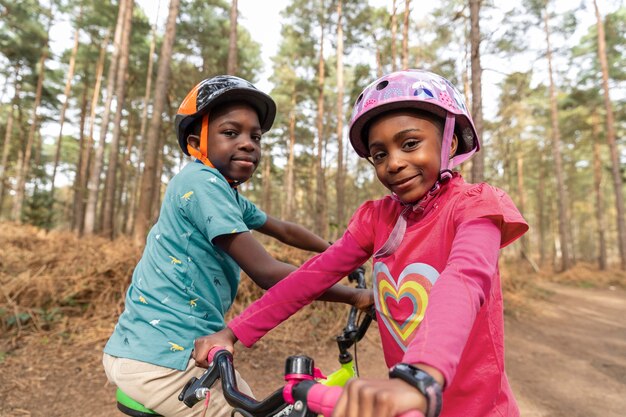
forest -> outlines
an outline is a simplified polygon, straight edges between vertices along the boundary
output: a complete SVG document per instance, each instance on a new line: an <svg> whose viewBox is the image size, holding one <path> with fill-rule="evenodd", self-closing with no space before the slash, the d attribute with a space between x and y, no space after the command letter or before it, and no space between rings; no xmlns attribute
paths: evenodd
<svg viewBox="0 0 626 417"><path fill-rule="evenodd" d="M44 228L73 231L77 236L96 235L112 239L129 235L139 247L159 213L160 199L169 179L188 161L176 144L173 119L182 98L200 80L219 74L234 74L255 82L267 82L278 105L277 121L263 139L264 158L253 179L239 190L268 213L303 224L330 240L337 237L360 202L385 195L368 163L356 157L346 138L347 125L356 94L377 76L401 68L424 68L444 75L462 89L482 140L483 150L460 169L469 182L486 181L509 192L531 226L529 234L505 254L520 259L537 271L545 268L564 271L583 261L603 270L611 266L626 270L626 227L624 209L626 110L626 8L621 1L597 0L574 3L546 0L524 0L513 2L443 0L425 14L419 2L388 0L383 6L349 0L287 0L277 20L266 24L280 26L280 40L273 57L263 56L262 46L242 24L237 0L106 1L84 0L0 0L0 54L3 84L0 94L0 219ZM54 25L65 25L71 36L62 42L49 36Z"/></svg>

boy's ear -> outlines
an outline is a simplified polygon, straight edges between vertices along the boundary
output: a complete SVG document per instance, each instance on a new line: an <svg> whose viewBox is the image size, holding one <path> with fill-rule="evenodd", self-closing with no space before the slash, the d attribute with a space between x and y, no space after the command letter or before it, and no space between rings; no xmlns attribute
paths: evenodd
<svg viewBox="0 0 626 417"><path fill-rule="evenodd" d="M200 137L196 135L190 134L187 138L187 143L196 149L199 149L200 143Z"/></svg>
<svg viewBox="0 0 626 417"><path fill-rule="evenodd" d="M458 138L456 134L454 134L452 138L450 151L449 156L450 159L455 156L456 152L458 148Z"/></svg>

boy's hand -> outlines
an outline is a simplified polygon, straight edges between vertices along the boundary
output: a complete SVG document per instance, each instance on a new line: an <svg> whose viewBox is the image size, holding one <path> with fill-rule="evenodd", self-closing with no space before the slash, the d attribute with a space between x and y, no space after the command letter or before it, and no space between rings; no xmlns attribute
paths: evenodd
<svg viewBox="0 0 626 417"><path fill-rule="evenodd" d="M332 415L334 417L394 417L408 411L415 410L425 411L427 406L426 399L416 388L399 379L375 379L354 378L348 381Z"/></svg>
<svg viewBox="0 0 626 417"><path fill-rule="evenodd" d="M355 307L364 312L369 312L374 304L374 295L372 289L355 289L354 302L352 303Z"/></svg>
<svg viewBox="0 0 626 417"><path fill-rule="evenodd" d="M196 366L206 368L209 366L208 359L208 354L211 349L216 346L221 346L230 352L234 354L234 343L238 340L230 328L226 327L225 329L211 335L200 337L194 341L194 350L192 356L196 363Z"/></svg>

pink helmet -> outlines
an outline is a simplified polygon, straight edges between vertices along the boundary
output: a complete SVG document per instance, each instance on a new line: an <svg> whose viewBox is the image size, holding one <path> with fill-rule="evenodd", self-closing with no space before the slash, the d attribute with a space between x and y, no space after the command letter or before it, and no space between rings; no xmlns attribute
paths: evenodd
<svg viewBox="0 0 626 417"><path fill-rule="evenodd" d="M442 146L441 165L441 173L448 171L471 157L480 148L478 136L462 95L448 80L434 73L422 70L411 69L394 72L381 77L366 87L356 100L350 121L349 136L352 146L360 157L366 158L370 156L367 144L367 133L363 130L373 118L387 111L399 109L417 109L429 112L445 120ZM450 144L454 133L457 133L458 143L457 152L453 158L449 159Z"/></svg>

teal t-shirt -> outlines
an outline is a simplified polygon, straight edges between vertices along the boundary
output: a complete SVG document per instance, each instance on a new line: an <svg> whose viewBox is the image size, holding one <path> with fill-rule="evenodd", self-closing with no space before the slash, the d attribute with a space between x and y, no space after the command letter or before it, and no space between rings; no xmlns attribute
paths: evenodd
<svg viewBox="0 0 626 417"><path fill-rule="evenodd" d="M225 327L224 316L236 296L240 275L240 268L232 258L212 243L214 238L221 235L244 232L261 227L268 217L253 204L233 189L219 171L196 162L187 165L171 180L166 190L158 221L149 233L143 255L136 267L126 296L125 307L104 350L109 355L133 359L180 370L186 369L195 338L219 331Z"/></svg>

